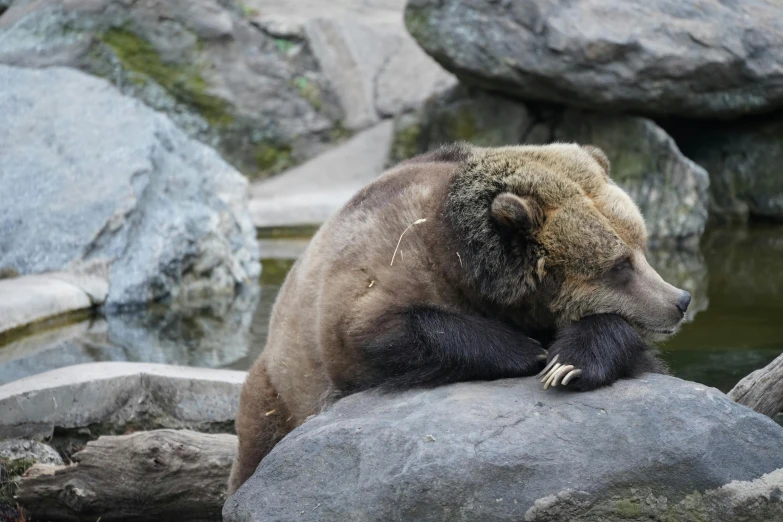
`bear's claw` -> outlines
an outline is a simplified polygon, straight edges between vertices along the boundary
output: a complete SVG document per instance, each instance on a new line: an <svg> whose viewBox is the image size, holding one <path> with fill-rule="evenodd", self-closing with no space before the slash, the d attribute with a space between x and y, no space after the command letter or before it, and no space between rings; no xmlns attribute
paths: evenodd
<svg viewBox="0 0 783 522"><path fill-rule="evenodd" d="M541 377L547 373L550 369L553 365L554 366L557 361L559 357L559 355L555 355L554 357L536 377L537 378Z"/></svg>
<svg viewBox="0 0 783 522"><path fill-rule="evenodd" d="M550 386L555 387L561 384L566 385L573 379L581 375L582 370L575 367L569 364L562 364L557 362L559 355L555 356L537 377L541 377L541 382L544 383L544 390L548 389Z"/></svg>

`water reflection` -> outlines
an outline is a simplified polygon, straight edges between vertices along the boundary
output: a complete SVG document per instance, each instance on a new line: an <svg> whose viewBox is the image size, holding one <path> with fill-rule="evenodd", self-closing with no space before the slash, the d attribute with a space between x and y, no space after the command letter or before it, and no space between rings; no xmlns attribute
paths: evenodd
<svg viewBox="0 0 783 522"><path fill-rule="evenodd" d="M709 305L693 322L685 325L680 333L664 345L664 355L677 376L717 387L725 392L731 389L738 380L754 370L764 366L783 351L783 227L758 226L751 228L738 228L709 230L702 241L702 253L706 261L707 282Z"/></svg>
<svg viewBox="0 0 783 522"><path fill-rule="evenodd" d="M763 227L709 230L704 236L700 251L659 250L649 252L650 262L667 281L690 292L693 296L687 323L679 334L661 348L675 375L728 391L740 378L765 365L783 351L783 227ZM298 237L262 239L262 251L283 259L265 259L259 286L245 289L234 301L196 303L184 310L161 307L138 314L97 318L31 335L0 348L0 384L29 375L64 366L93 361L142 361L197 366L247 369L263 349L272 307L285 275L306 245L306 239Z"/></svg>
<svg viewBox="0 0 783 522"><path fill-rule="evenodd" d="M175 308L160 305L142 312L99 317L55 329L39 331L0 348L0 385L27 376L61 367L88 362L109 361L147 362L206 367L225 367L247 357L252 335L253 312L259 309L260 289L255 286L245 288L236 298L192 303L186 308Z"/></svg>

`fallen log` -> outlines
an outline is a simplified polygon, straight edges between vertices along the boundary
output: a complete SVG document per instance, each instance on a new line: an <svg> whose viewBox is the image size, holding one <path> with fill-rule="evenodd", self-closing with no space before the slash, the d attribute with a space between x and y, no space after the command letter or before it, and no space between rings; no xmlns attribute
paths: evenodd
<svg viewBox="0 0 783 522"><path fill-rule="evenodd" d="M783 408L783 356L782 354L765 367L755 371L743 378L728 394L731 399L738 403L749 407L757 412L770 417L775 417Z"/></svg>
<svg viewBox="0 0 783 522"><path fill-rule="evenodd" d="M33 520L70 521L78 520L125 521L220 521L230 467L236 452L237 436L226 434L206 434L183 430L166 429L116 436L103 436L73 455L74 464L64 466L34 465L22 478L17 494L17 501Z"/></svg>

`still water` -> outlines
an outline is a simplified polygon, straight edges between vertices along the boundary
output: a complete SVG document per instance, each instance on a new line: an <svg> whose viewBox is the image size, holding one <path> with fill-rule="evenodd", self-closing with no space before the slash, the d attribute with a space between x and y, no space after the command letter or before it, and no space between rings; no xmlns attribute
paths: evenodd
<svg viewBox="0 0 783 522"><path fill-rule="evenodd" d="M263 348L271 309L282 282L294 259L306 245L308 231L298 231L293 237L261 237L262 251L267 255L258 287L248 289L232 302L209 302L184 310L173 310L163 307L140 314L90 318L44 326L24 335L0 341L0 384L54 368L92 361L138 361L246 370ZM651 262L669 282L692 292L693 300L689 312L690 320L675 337L659 348L676 376L696 381L727 391L742 377L768 363L783 351L783 226L757 226L752 228L722 228L708 231L702 241L700 251L659 251L651 253Z"/></svg>

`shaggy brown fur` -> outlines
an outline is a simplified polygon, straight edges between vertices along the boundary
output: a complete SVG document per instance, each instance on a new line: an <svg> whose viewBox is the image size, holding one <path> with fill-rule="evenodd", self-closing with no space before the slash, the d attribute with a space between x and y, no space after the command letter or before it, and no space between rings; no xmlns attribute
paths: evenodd
<svg viewBox="0 0 783 522"><path fill-rule="evenodd" d="M539 371L547 354L542 345L584 371L570 388L587 389L660 366L651 359L642 339L672 333L683 317L683 292L663 282L645 260L646 231L641 215L629 197L609 179L609 161L600 149L568 144L477 149L463 144L443 148L398 165L355 195L338 214L323 225L287 277L274 308L266 348L252 368L242 392L237 425L240 447L228 488L231 494L252 474L263 456L288 432L340 396L371 387L399 388L465 380L531 375Z"/></svg>

